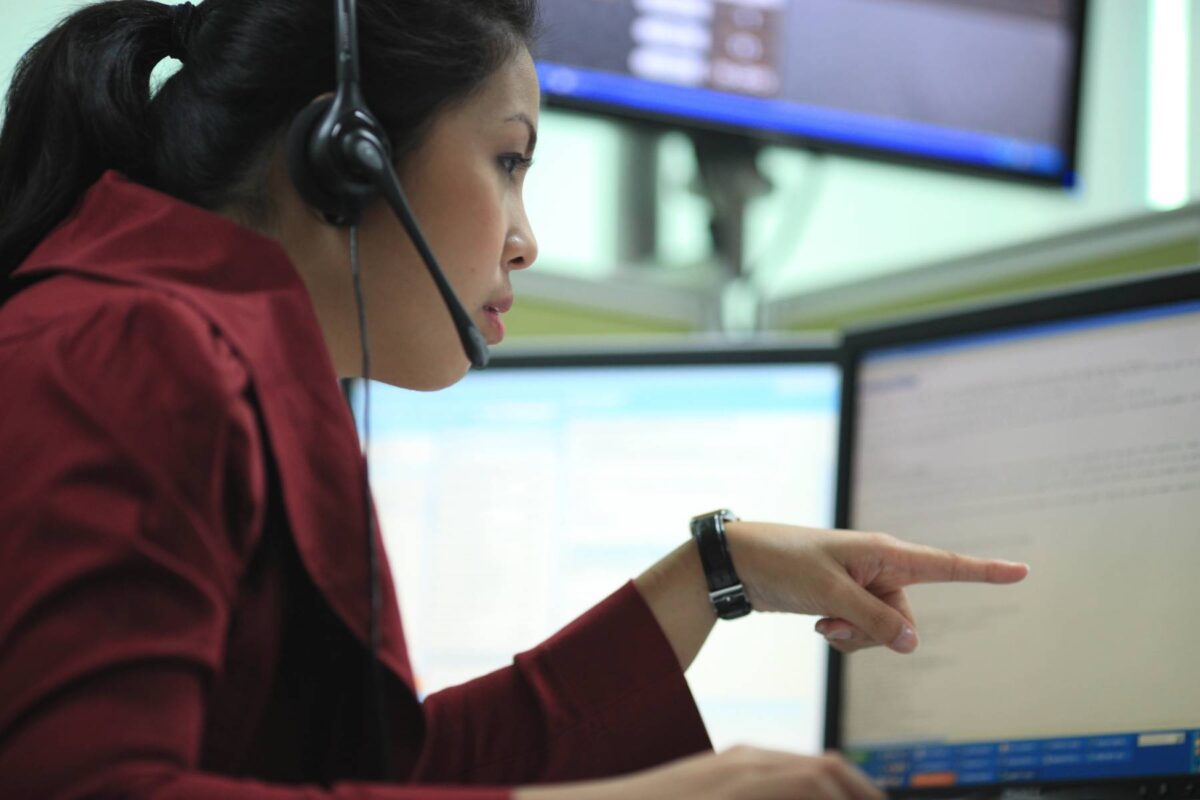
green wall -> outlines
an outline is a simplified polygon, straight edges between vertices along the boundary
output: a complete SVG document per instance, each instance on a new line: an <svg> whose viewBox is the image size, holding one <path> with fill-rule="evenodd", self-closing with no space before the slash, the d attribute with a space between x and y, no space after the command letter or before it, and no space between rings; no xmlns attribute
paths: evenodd
<svg viewBox="0 0 1200 800"><path fill-rule="evenodd" d="M546 302L535 298L519 297L516 306L505 316L509 340L519 340L534 337L628 335L655 335L688 333L692 330L682 323L597 310L578 305Z"/></svg>
<svg viewBox="0 0 1200 800"><path fill-rule="evenodd" d="M1056 290L1076 284L1111 278L1127 277L1162 269L1191 265L1200 265L1200 231L1195 237L1097 259L1064 264L1031 276L998 279L977 284L968 290L930 293L917 300L880 304L857 309L852 313L832 314L826 317L810 317L801 325L787 326L791 331L816 331L841 330L872 322L918 314L957 305L971 305L998 300L1007 296Z"/></svg>

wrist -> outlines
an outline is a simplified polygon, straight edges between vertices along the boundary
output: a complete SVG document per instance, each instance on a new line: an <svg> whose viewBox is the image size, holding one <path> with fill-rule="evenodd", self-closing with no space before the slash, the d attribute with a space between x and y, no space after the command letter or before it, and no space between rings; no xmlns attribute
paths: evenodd
<svg viewBox="0 0 1200 800"><path fill-rule="evenodd" d="M682 668L686 670L691 664L717 620L708 599L705 577L695 543L689 540L678 547L635 579L634 583L671 645Z"/></svg>
<svg viewBox="0 0 1200 800"><path fill-rule="evenodd" d="M707 594L703 569L695 543L689 541L680 545L634 579L634 583L656 617L674 616L668 613L690 607L707 607Z"/></svg>
<svg viewBox="0 0 1200 800"><path fill-rule="evenodd" d="M754 557L756 551L753 543L752 524L741 520L726 523L725 528L726 537L730 554L751 605L757 611L768 610L762 597L755 589L754 577L756 573Z"/></svg>

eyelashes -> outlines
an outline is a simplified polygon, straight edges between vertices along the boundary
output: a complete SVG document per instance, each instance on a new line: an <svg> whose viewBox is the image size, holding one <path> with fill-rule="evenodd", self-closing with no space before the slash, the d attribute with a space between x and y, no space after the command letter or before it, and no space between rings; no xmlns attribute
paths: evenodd
<svg viewBox="0 0 1200 800"><path fill-rule="evenodd" d="M516 153L510 153L499 156L498 161L501 167L510 177L514 177L528 170L533 164L533 159Z"/></svg>

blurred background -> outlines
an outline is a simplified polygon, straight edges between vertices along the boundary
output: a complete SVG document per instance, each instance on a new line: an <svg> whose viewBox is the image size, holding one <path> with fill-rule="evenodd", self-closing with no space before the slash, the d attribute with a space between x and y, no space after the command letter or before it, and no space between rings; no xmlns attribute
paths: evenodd
<svg viewBox="0 0 1200 800"><path fill-rule="evenodd" d="M709 229L710 202L699 189L698 163L685 125L649 126L549 106L544 112L537 163L527 181L527 203L542 251L538 268L518 276L519 303L510 315L510 343L528 336L615 333L640 334L726 328L735 332L760 326L778 330L824 329L935 304L1120 272L1200 260L1195 205L1200 199L1200 12L1197 0L1093 0L1088 4L1079 111L1077 183L1069 189L1020 184L786 146L764 145L756 162L772 188L748 201L743 249L747 277L731 291L714 254ZM0 0L0 85L5 88L16 60L55 20L82 4L71 0ZM553 26L556 8L623 6L654 12L656 5L624 0L543 0L549 43L563 40ZM851 0L872 15L894 6L955 5L938 0ZM961 3L978 7L975 15L1004 24L1003 3ZM928 48L935 37L912 37L913 48ZM870 46L842 35L846 50ZM827 5L819 0L793 0L796 7ZM1193 204L1189 214L1157 216ZM1042 81L1033 79L1026 86L1032 97ZM975 92L986 95L990 87L977 82Z"/></svg>

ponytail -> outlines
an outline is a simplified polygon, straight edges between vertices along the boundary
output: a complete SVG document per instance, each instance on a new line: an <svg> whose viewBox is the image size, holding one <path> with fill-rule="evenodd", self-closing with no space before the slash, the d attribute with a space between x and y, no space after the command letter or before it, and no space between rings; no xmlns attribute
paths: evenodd
<svg viewBox="0 0 1200 800"><path fill-rule="evenodd" d="M150 113L150 73L167 54L172 42L171 7L155 2L126 0L88 6L61 22L19 61L9 92L3 128L0 134L0 281L4 281L45 235L68 215L82 194L107 168L119 169L135 180L148 178L154 131Z"/></svg>

